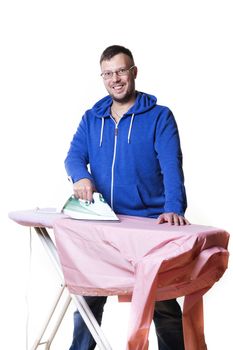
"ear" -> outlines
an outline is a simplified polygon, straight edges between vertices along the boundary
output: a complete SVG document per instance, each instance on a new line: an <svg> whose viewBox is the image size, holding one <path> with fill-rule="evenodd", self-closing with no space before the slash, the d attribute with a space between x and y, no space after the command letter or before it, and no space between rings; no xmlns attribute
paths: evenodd
<svg viewBox="0 0 233 350"><path fill-rule="evenodd" d="M133 69L134 79L136 79L138 71L138 67L137 69L136 65Z"/></svg>

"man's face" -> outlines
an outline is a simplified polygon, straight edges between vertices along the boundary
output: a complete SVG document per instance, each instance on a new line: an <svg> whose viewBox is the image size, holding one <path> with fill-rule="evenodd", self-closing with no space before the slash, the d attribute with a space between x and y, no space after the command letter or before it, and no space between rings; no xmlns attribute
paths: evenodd
<svg viewBox="0 0 233 350"><path fill-rule="evenodd" d="M135 80L137 73L137 68L133 67L123 75L119 75L116 73L113 74L111 78L103 79L105 87L111 97L116 101L122 103L128 102L134 95L135 91ZM107 72L115 72L119 71L123 69L127 70L134 65L129 56L121 53L116 55L109 60L102 61L101 65L101 69L102 73Z"/></svg>

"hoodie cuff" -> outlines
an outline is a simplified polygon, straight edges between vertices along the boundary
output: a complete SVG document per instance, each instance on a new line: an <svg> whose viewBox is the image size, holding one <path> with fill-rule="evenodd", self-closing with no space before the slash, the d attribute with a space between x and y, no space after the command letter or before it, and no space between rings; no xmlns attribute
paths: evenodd
<svg viewBox="0 0 233 350"><path fill-rule="evenodd" d="M90 180L94 183L93 179L90 173L86 171L87 172L83 172L78 174L69 175L68 178L70 182L74 183L82 179L86 178Z"/></svg>

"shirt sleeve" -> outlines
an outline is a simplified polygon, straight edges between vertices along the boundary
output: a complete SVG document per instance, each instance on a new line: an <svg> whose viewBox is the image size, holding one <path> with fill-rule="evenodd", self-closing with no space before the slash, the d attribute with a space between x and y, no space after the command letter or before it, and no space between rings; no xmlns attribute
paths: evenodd
<svg viewBox="0 0 233 350"><path fill-rule="evenodd" d="M173 212L183 216L187 206L187 202L184 181L184 177L182 165L182 154L178 129L175 119L172 113L168 108L164 108L159 117L156 130L155 143L155 149L157 153L161 168L163 178L165 193L165 201L164 212Z"/></svg>
<svg viewBox="0 0 233 350"><path fill-rule="evenodd" d="M92 177L88 170L89 159L88 152L87 134L88 130L87 121L86 115L84 115L78 127L76 132L73 137L65 161L65 167L68 175L71 179L73 183L83 178L87 178L93 181Z"/></svg>

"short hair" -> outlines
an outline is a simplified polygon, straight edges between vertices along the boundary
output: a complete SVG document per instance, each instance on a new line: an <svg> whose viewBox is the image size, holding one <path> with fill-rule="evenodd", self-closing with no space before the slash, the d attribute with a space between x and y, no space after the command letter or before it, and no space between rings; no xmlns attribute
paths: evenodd
<svg viewBox="0 0 233 350"><path fill-rule="evenodd" d="M101 65L102 61L109 60L116 55L122 53L128 56L133 62L134 64L134 59L132 54L130 50L122 46L118 45L113 45L106 48L101 55L100 59L100 63Z"/></svg>

